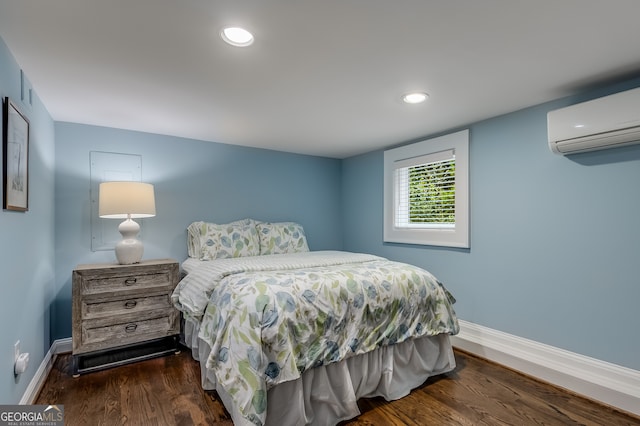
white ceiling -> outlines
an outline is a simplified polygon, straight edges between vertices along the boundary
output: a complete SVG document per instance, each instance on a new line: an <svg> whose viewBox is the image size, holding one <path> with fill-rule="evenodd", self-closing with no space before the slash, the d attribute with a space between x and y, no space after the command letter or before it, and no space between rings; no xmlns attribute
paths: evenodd
<svg viewBox="0 0 640 426"><path fill-rule="evenodd" d="M574 93L588 87L633 76L640 72L640 1L636 0L123 0L0 0L0 33L54 120L98 125L307 154L341 158L408 141ZM219 37L220 30L227 25L242 26L253 32L257 41L247 49L228 46ZM401 103L401 95L416 89L430 93L428 103L412 106Z"/></svg>

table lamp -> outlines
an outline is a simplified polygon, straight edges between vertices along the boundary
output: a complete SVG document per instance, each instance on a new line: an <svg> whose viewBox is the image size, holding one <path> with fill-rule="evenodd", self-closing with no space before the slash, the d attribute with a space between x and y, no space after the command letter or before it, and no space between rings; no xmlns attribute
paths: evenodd
<svg viewBox="0 0 640 426"><path fill-rule="evenodd" d="M153 185L146 183L130 181L100 182L99 191L99 218L126 219L117 227L123 238L115 245L115 252L117 260L120 264L135 264L141 261L144 248L142 242L136 238L140 230L140 226L131 219L152 217L156 215L154 190Z"/></svg>

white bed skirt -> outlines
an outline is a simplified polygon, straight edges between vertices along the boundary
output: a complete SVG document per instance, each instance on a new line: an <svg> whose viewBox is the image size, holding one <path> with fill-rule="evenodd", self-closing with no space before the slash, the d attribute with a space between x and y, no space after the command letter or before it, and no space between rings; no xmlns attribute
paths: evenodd
<svg viewBox="0 0 640 426"><path fill-rule="evenodd" d="M300 379L280 384L269 390L267 396L267 425L334 425L343 420L350 419L361 414L356 403L359 398L381 396L388 400L395 400L407 395L411 390L423 384L429 377L453 370L456 365L451 343L447 334L424 337L385 347L335 363L305 371ZM207 390L216 390L236 425L250 425L236 409L224 389L217 387L215 376L201 364L202 387ZM191 348L193 358L199 361L206 360L210 352L210 346L197 337L198 323L186 319L184 323L184 342Z"/></svg>

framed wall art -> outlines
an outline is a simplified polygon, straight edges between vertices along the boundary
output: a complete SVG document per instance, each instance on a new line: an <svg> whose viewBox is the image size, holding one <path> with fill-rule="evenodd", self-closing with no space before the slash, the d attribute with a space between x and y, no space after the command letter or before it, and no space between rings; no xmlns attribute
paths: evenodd
<svg viewBox="0 0 640 426"><path fill-rule="evenodd" d="M29 121L14 103L6 96L3 106L3 208L7 210L22 211L28 211L28 196L29 184L28 180L29 154Z"/></svg>

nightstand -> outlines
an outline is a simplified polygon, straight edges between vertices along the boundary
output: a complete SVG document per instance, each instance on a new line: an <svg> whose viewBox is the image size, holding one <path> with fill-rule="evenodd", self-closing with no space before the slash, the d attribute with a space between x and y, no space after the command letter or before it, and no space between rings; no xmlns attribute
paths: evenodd
<svg viewBox="0 0 640 426"><path fill-rule="evenodd" d="M172 259L145 260L132 265L106 264L92 264L78 265L73 272L72 285L72 342L73 376L171 353L178 352L178 335L180 331L179 311L173 307L170 297L178 282L179 267L178 262Z"/></svg>

